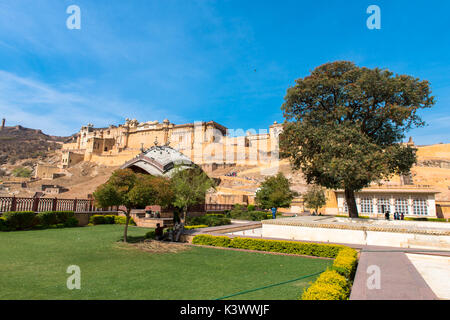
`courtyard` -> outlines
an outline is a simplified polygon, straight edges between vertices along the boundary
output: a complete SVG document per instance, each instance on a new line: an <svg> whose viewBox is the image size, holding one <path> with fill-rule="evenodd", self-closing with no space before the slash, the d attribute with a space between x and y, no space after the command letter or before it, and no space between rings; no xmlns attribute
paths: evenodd
<svg viewBox="0 0 450 320"><path fill-rule="evenodd" d="M149 250L136 245L150 229L134 227L129 227L129 244L120 243L123 227L119 225L99 225L90 227L31 231L6 232L0 233L0 280L1 286L0 299L152 299L185 300L198 299L213 300L239 292L279 283L324 271L334 260L260 253L235 251L193 246L185 246L179 250L169 250L165 253ZM293 300L298 298L303 291L318 276L313 276L304 279L236 296L231 299L266 300ZM78 265L81 271L81 290L69 290L66 285L69 275L66 270L69 265Z"/></svg>

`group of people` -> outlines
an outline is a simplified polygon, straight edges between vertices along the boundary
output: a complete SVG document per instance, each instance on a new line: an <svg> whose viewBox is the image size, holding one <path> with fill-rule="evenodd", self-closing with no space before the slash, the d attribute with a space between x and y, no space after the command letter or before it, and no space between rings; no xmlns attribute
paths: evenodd
<svg viewBox="0 0 450 320"><path fill-rule="evenodd" d="M183 225L180 223L175 223L174 227L169 229L165 234L164 231L164 227L161 226L160 223L157 223L155 231L155 240L161 240L161 241L165 240L174 242L178 242L183 231Z"/></svg>
<svg viewBox="0 0 450 320"><path fill-rule="evenodd" d="M398 212L394 212L394 220L404 220L404 214L403 212L399 213ZM386 220L390 220L390 213L391 212L387 211L385 213L385 218Z"/></svg>

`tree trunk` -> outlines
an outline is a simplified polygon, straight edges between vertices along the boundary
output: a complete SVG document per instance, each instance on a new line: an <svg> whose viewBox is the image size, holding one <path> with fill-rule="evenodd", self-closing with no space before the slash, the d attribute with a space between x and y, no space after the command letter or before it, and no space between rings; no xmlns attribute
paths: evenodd
<svg viewBox="0 0 450 320"><path fill-rule="evenodd" d="M126 216L126 224L125 224L123 240L125 242L127 242L127 236L128 226L130 219L130 215L131 209L127 209Z"/></svg>
<svg viewBox="0 0 450 320"><path fill-rule="evenodd" d="M182 218L180 219L183 226L186 224L187 211L187 207L184 207L183 210Z"/></svg>
<svg viewBox="0 0 450 320"><path fill-rule="evenodd" d="M358 217L358 213L356 203L354 191L348 188L345 188L345 200L347 204L349 215L349 217L356 218Z"/></svg>

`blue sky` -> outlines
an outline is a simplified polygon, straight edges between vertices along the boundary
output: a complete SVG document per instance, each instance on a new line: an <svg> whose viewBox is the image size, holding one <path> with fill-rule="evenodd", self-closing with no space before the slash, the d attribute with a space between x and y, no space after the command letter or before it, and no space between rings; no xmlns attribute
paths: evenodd
<svg viewBox="0 0 450 320"><path fill-rule="evenodd" d="M280 107L287 89L297 78L306 76L316 66L334 60L350 60L361 66L387 68L396 73L405 73L430 81L438 104L422 113L429 126L409 132L418 144L450 143L450 38L448 17L450 2L437 0L419 1L362 1L318 0L314 1L230 0L215 1L173 0L98 0L94 1L76 0L24 0L6 1L0 0L0 117L6 117L8 125L20 124L27 127L39 128L50 134L68 135L78 131L81 125L91 122L96 126L122 123L126 117L144 121L168 119L175 123L213 120L233 129L266 129L274 120L283 121ZM376 3L381 9L381 30L369 30L366 26L366 7ZM81 8L81 30L66 29L66 8L73 3Z"/></svg>

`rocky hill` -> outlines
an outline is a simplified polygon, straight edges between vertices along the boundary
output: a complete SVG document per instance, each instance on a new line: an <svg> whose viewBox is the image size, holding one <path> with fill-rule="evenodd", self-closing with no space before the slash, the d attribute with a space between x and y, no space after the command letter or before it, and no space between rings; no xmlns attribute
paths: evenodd
<svg viewBox="0 0 450 320"><path fill-rule="evenodd" d="M20 160L27 159L32 162L45 159L52 156L55 152L57 150L61 148L61 144L72 137L65 137L51 136L43 133L41 130L25 128L19 125L14 127L8 127L0 128L0 165L8 164L13 165Z"/></svg>

